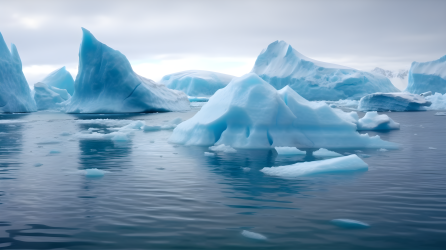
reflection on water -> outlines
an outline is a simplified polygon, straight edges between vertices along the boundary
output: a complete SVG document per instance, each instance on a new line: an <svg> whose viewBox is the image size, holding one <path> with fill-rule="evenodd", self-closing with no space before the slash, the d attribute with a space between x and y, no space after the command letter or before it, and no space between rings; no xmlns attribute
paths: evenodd
<svg viewBox="0 0 446 250"><path fill-rule="evenodd" d="M327 174L289 179L268 176L259 171L263 168L286 165L309 160L304 155L290 156L277 155L276 150L238 150L233 154L217 152L213 157L203 156L208 147L188 147L167 143L171 132L166 130L153 132L135 131L127 142L117 143L109 139L87 140L75 135L89 130L104 133L112 132L113 125L75 122L84 119L109 119L142 120L148 124L162 124L178 117L186 119L196 113L196 109L189 112L177 113L103 115L69 115L57 113L39 112L28 115L1 115L0 122L0 248L10 249L286 249L441 249L446 243L446 205L444 164L446 157L444 117L434 116L432 112L402 113L387 113L391 118L403 125L400 131L369 133L403 145L400 149L385 152L360 149L343 149L336 152L346 155L356 153L370 156L364 159L369 165L369 171L338 174ZM362 230L347 230L331 225L330 220L339 218L355 219L371 224L370 228ZM78 171L89 168L97 168L107 171L102 178L87 178ZM267 237L266 242L247 239L241 235L242 230L257 232Z"/></svg>

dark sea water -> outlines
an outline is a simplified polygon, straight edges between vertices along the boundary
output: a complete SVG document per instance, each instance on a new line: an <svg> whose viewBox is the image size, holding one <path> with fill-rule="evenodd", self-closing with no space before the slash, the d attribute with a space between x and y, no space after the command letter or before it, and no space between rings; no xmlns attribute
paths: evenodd
<svg viewBox="0 0 446 250"><path fill-rule="evenodd" d="M108 128L121 127L118 120L104 124L89 124L77 120L100 119L142 120L149 124L161 124L178 117L187 119L197 112L198 107L187 113L171 113L116 115L74 115L46 112L27 114L0 114L0 249L420 249L446 249L446 116L434 116L435 112L386 113L401 125L401 130L378 133L383 139L402 144L400 149L391 151L363 150L359 153L354 149L338 150L341 154L354 153L371 155L363 159L369 166L369 171L334 174L325 174L289 179L268 176L258 170L266 167L286 165L305 160L300 156L286 157L277 155L274 150L239 150L235 153L218 153L213 157L204 156L207 147L187 147L167 143L172 130L150 132L136 131L127 142L82 139L74 134L93 128L109 134ZM329 221L340 218L355 219L371 225L365 229L346 229L335 226ZM108 171L102 178L85 177L80 170L96 168ZM244 229L267 236L267 240L257 240L244 237L241 233Z"/></svg>

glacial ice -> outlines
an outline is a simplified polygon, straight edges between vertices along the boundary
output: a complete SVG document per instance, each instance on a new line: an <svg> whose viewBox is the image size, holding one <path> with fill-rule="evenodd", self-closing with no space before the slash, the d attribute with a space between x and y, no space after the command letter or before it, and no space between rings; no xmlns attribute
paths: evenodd
<svg viewBox="0 0 446 250"><path fill-rule="evenodd" d="M233 153L237 152L236 151L235 149L230 146L227 146L223 144L219 144L221 145L213 146L209 147L210 150L216 152Z"/></svg>
<svg viewBox="0 0 446 250"><path fill-rule="evenodd" d="M266 240L267 238L267 237L261 234L245 230L243 230L241 234L246 237L249 238L259 240Z"/></svg>
<svg viewBox="0 0 446 250"><path fill-rule="evenodd" d="M299 53L284 41L275 41L260 53L251 72L255 73L278 90L288 85L300 95L310 101L317 100L323 100L334 101L342 99L358 99L368 94L379 92L395 92L399 91L386 77L338 65L317 61L309 58Z"/></svg>
<svg viewBox="0 0 446 250"><path fill-rule="evenodd" d="M346 121L337 115L335 111L324 103L313 103L306 100L288 87L278 91L255 74L251 73L241 77L233 79L226 87L216 92L205 106L190 119L178 125L174 130L168 141L179 144L208 146L224 144L236 148L265 148L289 146L300 148L339 148L354 147L375 148L386 147L395 148L396 144L381 140L378 136L370 137L366 134L362 135L356 132L356 125Z"/></svg>
<svg viewBox="0 0 446 250"><path fill-rule="evenodd" d="M426 62L413 62L409 71L409 75L408 86L406 90L411 93L418 94L429 91L436 92L443 94L446 94L446 55L437 60Z"/></svg>
<svg viewBox="0 0 446 250"><path fill-rule="evenodd" d="M70 73L67 71L65 66L52 72L40 82L44 83L50 87L54 87L58 89L65 90L66 90L71 97L74 93L74 80Z"/></svg>
<svg viewBox="0 0 446 250"><path fill-rule="evenodd" d="M335 219L330 222L337 226L342 228L355 229L359 229L366 228L370 227L370 225L366 223L360 221L349 219Z"/></svg>
<svg viewBox="0 0 446 250"><path fill-rule="evenodd" d="M83 38L79 54L79 71L74 86L75 90L71 99L67 102L66 113L124 113L166 111L176 111L189 110L190 106L186 95L182 92L169 89L163 85L142 77L135 73L126 57L118 51L111 48L100 42L87 30L83 28Z"/></svg>
<svg viewBox="0 0 446 250"><path fill-rule="evenodd" d="M171 89L182 91L189 96L210 96L214 94L217 90L222 88L226 86L234 77L234 76L224 74L215 72L199 70L188 70L164 76L159 82Z"/></svg>
<svg viewBox="0 0 446 250"><path fill-rule="evenodd" d="M435 93L435 94L425 97L426 100L432 103L429 107L426 107L427 110L446 110L446 94Z"/></svg>
<svg viewBox="0 0 446 250"><path fill-rule="evenodd" d="M425 110L425 107L431 105L431 102L428 101L423 97L419 95L402 92L397 93L376 93L365 96L361 98L358 106L358 110L363 111L410 111Z"/></svg>
<svg viewBox="0 0 446 250"><path fill-rule="evenodd" d="M36 103L38 110L58 110L64 107L61 103L67 100L71 97L65 89L59 89L55 87L49 86L43 82L39 82L34 85L34 99Z"/></svg>
<svg viewBox="0 0 446 250"><path fill-rule="evenodd" d="M395 122L391 118L384 114L380 115L375 111L370 111L372 112L367 112L364 117L358 120L357 129L358 130L393 130L400 129L400 124Z"/></svg>
<svg viewBox="0 0 446 250"><path fill-rule="evenodd" d="M361 159L357 155L353 154L351 155L322 160L307 162L297 163L290 165L275 167L266 167L260 170L262 172L268 175L280 177L285 178L291 178L295 177L312 175L316 174L333 173L352 171L364 170L368 170L368 165Z"/></svg>
<svg viewBox="0 0 446 250"><path fill-rule="evenodd" d="M15 44L11 44L11 52L8 48L0 32L0 112L11 113L30 112L37 111L36 104L31 94L31 91L22 70L22 63Z"/></svg>

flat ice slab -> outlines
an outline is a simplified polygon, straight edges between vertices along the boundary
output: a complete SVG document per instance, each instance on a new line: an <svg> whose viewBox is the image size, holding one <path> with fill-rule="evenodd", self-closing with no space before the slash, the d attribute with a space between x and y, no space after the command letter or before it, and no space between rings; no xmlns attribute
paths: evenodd
<svg viewBox="0 0 446 250"><path fill-rule="evenodd" d="M375 111L370 111L372 112L367 112L364 117L358 120L358 130L393 130L400 129L400 124L395 122L391 118L384 114L380 115Z"/></svg>
<svg viewBox="0 0 446 250"><path fill-rule="evenodd" d="M290 178L317 174L346 172L350 171L367 170L368 166L365 162L356 155L352 153L352 155L340 157L324 160L308 162L298 163L290 165L275 167L266 167L260 170L262 172L269 175L286 178Z"/></svg>
<svg viewBox="0 0 446 250"><path fill-rule="evenodd" d="M359 103L358 110L363 111L410 111L425 110L425 107L430 106L431 102L427 101L423 96L403 92L397 93L376 93L365 96L361 99Z"/></svg>
<svg viewBox="0 0 446 250"><path fill-rule="evenodd" d="M186 94L180 91L172 90L161 84L158 84L153 81L140 76L135 73L126 57L118 51L111 48L100 42L87 30L83 28L83 38L79 54L79 72L76 78L74 94L71 99L67 102L66 113L129 113L179 111L190 109L189 101Z"/></svg>

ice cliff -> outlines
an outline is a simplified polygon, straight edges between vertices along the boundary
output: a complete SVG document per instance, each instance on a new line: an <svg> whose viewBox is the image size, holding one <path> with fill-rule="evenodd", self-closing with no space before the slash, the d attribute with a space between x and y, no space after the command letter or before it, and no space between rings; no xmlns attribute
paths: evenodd
<svg viewBox="0 0 446 250"><path fill-rule="evenodd" d="M408 86L406 90L411 93L418 94L430 91L433 93L437 92L442 94L446 94L446 55L437 60L426 62L413 62L410 69L409 74Z"/></svg>
<svg viewBox="0 0 446 250"><path fill-rule="evenodd" d="M168 89L166 86L140 76L135 73L126 57L121 53L100 42L87 30L83 28L83 38L79 54L79 70L74 87L74 94L67 104L66 109L66 113L117 113L178 111L190 109L188 98L183 92Z"/></svg>
<svg viewBox="0 0 446 250"><path fill-rule="evenodd" d="M174 130L170 138L170 142L188 145L200 145L205 146L225 144L234 148L267 148L284 146L302 148L336 148L359 147L370 148L395 147L395 144L381 140L378 136L370 137L356 132L356 125L337 115L335 111L324 103L313 103L306 100L290 88L286 87L278 91L255 74L251 73L239 78L235 78L224 88L217 91L194 117L178 125Z"/></svg>
<svg viewBox="0 0 446 250"><path fill-rule="evenodd" d="M189 96L210 96L214 94L217 90L222 88L226 86L234 77L234 76L209 71L197 70L188 70L190 71L185 71L167 75L161 79L160 83L166 85L169 89L173 89L178 90L185 92Z"/></svg>
<svg viewBox="0 0 446 250"><path fill-rule="evenodd" d="M336 101L342 99L359 99L365 95L377 92L395 92L399 91L386 77L338 65L317 61L309 58L299 53L284 41L277 41L270 44L267 49L261 52L256 61L252 72L258 75L278 90L288 85L300 95L310 101L317 100L321 100Z"/></svg>
<svg viewBox="0 0 446 250"><path fill-rule="evenodd" d="M11 46L11 52L8 48L0 32L0 112L14 113L15 112L31 112L37 110L36 104L31 94L31 91L22 71L22 63L16 47L13 43Z"/></svg>

